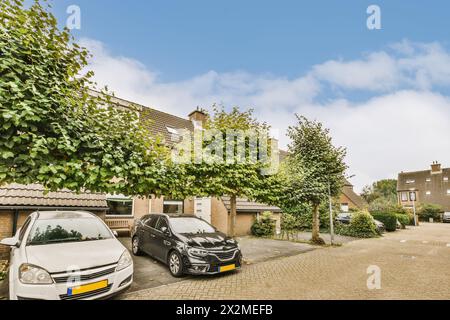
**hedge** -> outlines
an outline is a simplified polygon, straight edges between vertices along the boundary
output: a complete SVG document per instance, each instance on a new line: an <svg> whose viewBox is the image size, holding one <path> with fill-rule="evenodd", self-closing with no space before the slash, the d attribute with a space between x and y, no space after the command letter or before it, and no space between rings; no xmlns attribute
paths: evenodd
<svg viewBox="0 0 450 320"><path fill-rule="evenodd" d="M411 224L411 217L407 214L396 214L396 217L398 221L399 221L403 228Z"/></svg>
<svg viewBox="0 0 450 320"><path fill-rule="evenodd" d="M439 222L441 219L441 212L443 212L443 210L441 206L432 204L424 203L425 204L421 204L418 210L418 215L420 220L423 221L429 221L430 218L433 218L435 222Z"/></svg>
<svg viewBox="0 0 450 320"><path fill-rule="evenodd" d="M373 212L370 214L374 217L373 218L385 224L386 231L396 231L397 227L397 217L394 213L386 212Z"/></svg>
<svg viewBox="0 0 450 320"><path fill-rule="evenodd" d="M341 235L362 238L371 238L376 237L380 234L378 232L372 216L366 211L360 211L352 214L352 218L351 219L350 224L346 225L341 223L336 223L336 233Z"/></svg>

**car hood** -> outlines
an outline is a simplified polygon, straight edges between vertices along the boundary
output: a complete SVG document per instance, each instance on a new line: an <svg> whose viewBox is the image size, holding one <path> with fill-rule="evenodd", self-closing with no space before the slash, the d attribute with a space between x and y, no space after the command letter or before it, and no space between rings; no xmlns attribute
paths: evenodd
<svg viewBox="0 0 450 320"><path fill-rule="evenodd" d="M84 269L102 266L118 262L121 256L126 249L117 239L108 239L106 240L66 243L31 246L26 246L26 251L28 263L44 268L50 273L61 272L65 272L69 269Z"/></svg>
<svg viewBox="0 0 450 320"><path fill-rule="evenodd" d="M224 234L219 232L215 233L191 234L179 234L179 238L189 246L198 247L207 249L210 248L221 248L225 247L233 248L237 246L237 242Z"/></svg>

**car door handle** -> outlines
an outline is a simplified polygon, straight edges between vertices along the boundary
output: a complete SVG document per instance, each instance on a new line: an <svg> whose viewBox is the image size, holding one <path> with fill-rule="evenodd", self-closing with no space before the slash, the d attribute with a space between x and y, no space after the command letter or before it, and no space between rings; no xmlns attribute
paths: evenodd
<svg viewBox="0 0 450 320"><path fill-rule="evenodd" d="M164 244L167 246L170 246L171 244L171 242L166 240L164 240Z"/></svg>

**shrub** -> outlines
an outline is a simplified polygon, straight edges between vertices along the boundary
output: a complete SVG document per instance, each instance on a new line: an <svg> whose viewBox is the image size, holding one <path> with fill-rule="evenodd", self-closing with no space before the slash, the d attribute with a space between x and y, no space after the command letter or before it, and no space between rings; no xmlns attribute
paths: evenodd
<svg viewBox="0 0 450 320"><path fill-rule="evenodd" d="M396 231L397 227L397 218L396 214L389 212L371 212L371 216L372 215L374 219L378 220L383 223L384 223L386 230L387 231Z"/></svg>
<svg viewBox="0 0 450 320"><path fill-rule="evenodd" d="M338 223L336 226L336 233L342 235L355 237L362 238L370 238L378 236L379 234L378 232L372 216L370 215L368 211L360 211L352 214L352 217L349 225Z"/></svg>
<svg viewBox="0 0 450 320"><path fill-rule="evenodd" d="M398 221L399 221L403 228L407 227L406 226L411 224L411 217L412 219L414 218L407 214L396 214L396 217Z"/></svg>
<svg viewBox="0 0 450 320"><path fill-rule="evenodd" d="M251 231L254 236L261 237L273 236L275 232L276 224L275 220L272 217L272 213L270 212L263 212L259 220L255 221L251 228Z"/></svg>
<svg viewBox="0 0 450 320"><path fill-rule="evenodd" d="M419 220L424 221L429 221L430 218L433 218L435 222L436 221L440 221L441 219L441 212L443 212L443 210L441 206L433 204L426 203L422 204L421 204L418 210L418 212Z"/></svg>

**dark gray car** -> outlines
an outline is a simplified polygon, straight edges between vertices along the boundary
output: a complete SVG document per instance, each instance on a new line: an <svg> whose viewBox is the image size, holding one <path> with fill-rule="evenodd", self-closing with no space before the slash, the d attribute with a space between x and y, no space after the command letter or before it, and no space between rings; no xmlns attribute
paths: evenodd
<svg viewBox="0 0 450 320"><path fill-rule="evenodd" d="M132 234L132 251L134 255L147 254L168 265L172 276L179 277L185 274L215 274L240 269L242 261L242 255L238 243L233 239L218 231L211 225L205 221L194 216L182 215L150 214L136 220Z"/></svg>

